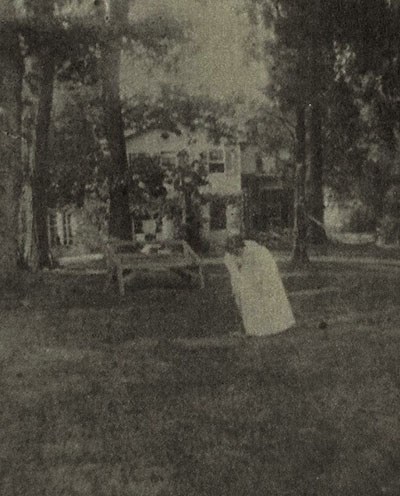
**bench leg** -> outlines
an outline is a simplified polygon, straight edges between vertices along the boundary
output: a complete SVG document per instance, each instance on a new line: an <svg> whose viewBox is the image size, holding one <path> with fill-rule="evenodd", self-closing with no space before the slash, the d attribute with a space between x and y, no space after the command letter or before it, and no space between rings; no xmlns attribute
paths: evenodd
<svg viewBox="0 0 400 496"><path fill-rule="evenodd" d="M202 267L199 267L199 272L198 276L199 276L200 289L204 289L205 287L205 283L204 276L203 272Z"/></svg>

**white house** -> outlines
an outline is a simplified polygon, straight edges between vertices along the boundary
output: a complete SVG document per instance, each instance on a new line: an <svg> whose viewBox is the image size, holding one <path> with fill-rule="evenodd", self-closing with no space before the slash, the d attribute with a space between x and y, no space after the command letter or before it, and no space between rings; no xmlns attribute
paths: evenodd
<svg viewBox="0 0 400 496"><path fill-rule="evenodd" d="M203 216L204 220L202 228L203 237L209 241L212 247L224 245L227 235L240 231L242 218L241 207L241 177L240 150L239 146L222 142L215 146L208 137L206 132L198 131L193 132L183 128L178 132L172 132L161 129L155 129L138 136L127 132L126 139L126 144L128 160L133 161L136 154L159 155L161 162L171 163L177 163L179 151L186 150L189 154L191 160L198 160L201 154L205 155L208 171L208 185L203 188L203 192L209 200L203 208ZM135 236L140 239L147 233L155 232L155 222L147 219L140 227L140 233L134 225ZM157 235L160 237L168 237L172 235L168 221L164 222L162 232Z"/></svg>

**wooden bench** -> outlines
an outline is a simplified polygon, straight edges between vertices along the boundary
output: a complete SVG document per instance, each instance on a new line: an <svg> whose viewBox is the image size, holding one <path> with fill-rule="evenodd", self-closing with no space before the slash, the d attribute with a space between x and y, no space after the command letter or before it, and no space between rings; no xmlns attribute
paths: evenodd
<svg viewBox="0 0 400 496"><path fill-rule="evenodd" d="M159 243L150 243L147 245L132 241L111 240L105 244L105 254L107 265L107 277L104 290L108 289L115 277L118 283L119 292L121 296L125 295L125 284L133 279L138 271L151 271L153 272L169 270L183 277L194 279L198 282L200 288L204 288L204 278L201 259L192 249L187 242L180 240L163 241ZM143 252L144 247L148 249L148 253Z"/></svg>

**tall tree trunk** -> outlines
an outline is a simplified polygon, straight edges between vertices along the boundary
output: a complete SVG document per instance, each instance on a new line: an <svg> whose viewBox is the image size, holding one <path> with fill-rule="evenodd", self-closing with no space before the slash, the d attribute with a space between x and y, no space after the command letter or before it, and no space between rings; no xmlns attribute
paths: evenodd
<svg viewBox="0 0 400 496"><path fill-rule="evenodd" d="M4 28L1 33L0 44L0 65L1 69L0 78L0 278L3 282L16 276L18 266L19 230L18 214L19 210L19 202L22 184L21 149L20 135L21 131L21 100L23 69L23 63L17 34L11 30Z"/></svg>
<svg viewBox="0 0 400 496"><path fill-rule="evenodd" d="M324 205L323 182L323 154L322 131L322 113L320 104L316 102L311 106L310 123L310 161L308 174L307 211L310 216L310 239L312 243L319 244L325 243L327 239L324 227Z"/></svg>
<svg viewBox="0 0 400 496"><path fill-rule="evenodd" d="M34 166L34 160L35 140L36 132L35 127L32 123L36 123L38 96L35 91L35 85L32 85L32 79L35 74L34 67L36 60L33 56L24 55L24 73L22 95L23 106L22 113L22 136L24 137L22 145L23 179L22 196L20 206L20 242L21 264L29 269L36 271L38 267L38 262L36 242L34 235L34 226L32 196L32 185Z"/></svg>
<svg viewBox="0 0 400 496"><path fill-rule="evenodd" d="M34 225L37 245L39 268L51 266L51 261L48 231L48 207L47 194L49 186L49 133L53 100L54 81L55 71L55 59L51 51L43 50L39 58L40 87L39 94L38 108L35 133L35 160L33 174L33 187L32 194Z"/></svg>
<svg viewBox="0 0 400 496"><path fill-rule="evenodd" d="M120 97L120 74L121 50L118 41L113 40L104 44L102 55L103 63L103 90L104 112L107 139L111 157L111 167L109 177L110 199L109 226L109 236L126 240L132 239L132 224L129 209L129 183L128 166Z"/></svg>
<svg viewBox="0 0 400 496"><path fill-rule="evenodd" d="M380 222L383 218L384 214L385 197L393 181L391 170L397 159L397 142L395 130L394 131L395 126L392 119L388 119L385 110L381 108L380 115L380 121L379 125L381 138L385 144L385 159L376 164L372 172L371 180L372 182L373 193L370 197L370 205L373 209L374 215L376 220L375 229L379 226Z"/></svg>
<svg viewBox="0 0 400 496"><path fill-rule="evenodd" d="M296 165L295 188L294 223L293 233L294 235L294 241L292 257L292 263L296 265L304 265L309 263L307 248L307 244L308 224L306 211L305 196L306 164L306 134L305 111L305 107L299 107L296 111Z"/></svg>

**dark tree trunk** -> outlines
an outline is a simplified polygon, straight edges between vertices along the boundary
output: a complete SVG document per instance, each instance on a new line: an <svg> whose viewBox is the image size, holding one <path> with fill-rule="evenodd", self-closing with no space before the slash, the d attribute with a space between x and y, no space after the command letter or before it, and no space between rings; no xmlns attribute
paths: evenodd
<svg viewBox="0 0 400 496"><path fill-rule="evenodd" d="M384 215L385 197L390 187L393 183L393 180L390 169L396 160L397 150L397 146L393 122L389 118L388 120L384 110L381 110L380 134L381 138L386 145L387 163L391 165L376 164L376 165L372 171L372 174L370 179L372 183L372 195L370 195L370 206L373 208L374 216L376 220L376 228L377 228Z"/></svg>
<svg viewBox="0 0 400 496"><path fill-rule="evenodd" d="M310 161L308 174L307 211L310 217L309 233L311 242L317 244L322 244L326 242L327 238L324 226L324 206L323 183L323 154L322 131L322 114L320 104L314 103L311 108L310 121Z"/></svg>
<svg viewBox="0 0 400 496"><path fill-rule="evenodd" d="M185 198L185 218L186 232L187 238L186 240L189 244L195 251L199 251L201 248L201 220L200 222L201 214L199 211L199 206L195 204L194 200L192 196L189 192L185 192L184 196Z"/></svg>
<svg viewBox="0 0 400 496"><path fill-rule="evenodd" d="M307 218L305 200L306 161L306 134L305 111L304 107L299 107L296 112L296 165L295 188L294 223L294 227L293 231L294 237L294 241L292 257L292 263L295 265L304 265L309 263L307 248L308 223Z"/></svg>
<svg viewBox="0 0 400 496"><path fill-rule="evenodd" d="M21 139L20 140L21 126L21 105L23 65L17 33L3 28L0 39L0 65L1 69L0 78L0 278L3 282L15 278L18 268L18 247L19 228L18 215L22 184Z"/></svg>
<svg viewBox="0 0 400 496"><path fill-rule="evenodd" d="M102 56L103 60L103 92L104 108L105 128L111 159L109 178L110 200L109 225L109 233L110 237L126 240L132 239L132 225L129 207L129 181L128 166L120 97L120 73L121 51L118 41L113 40L104 44Z"/></svg>
<svg viewBox="0 0 400 496"><path fill-rule="evenodd" d="M51 266L51 261L48 231L48 204L47 197L49 185L49 133L53 100L54 81L55 71L55 59L51 51L43 50L39 55L38 68L40 76L40 84L37 117L36 122L35 151L35 157L33 175L33 186L32 193L33 213L35 234L38 256L38 263L40 268Z"/></svg>

